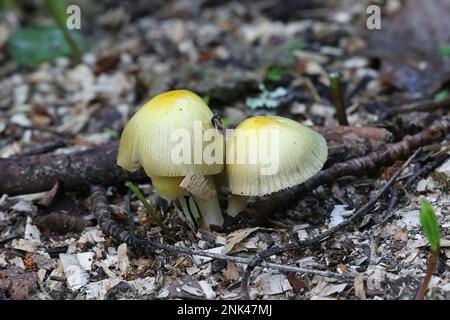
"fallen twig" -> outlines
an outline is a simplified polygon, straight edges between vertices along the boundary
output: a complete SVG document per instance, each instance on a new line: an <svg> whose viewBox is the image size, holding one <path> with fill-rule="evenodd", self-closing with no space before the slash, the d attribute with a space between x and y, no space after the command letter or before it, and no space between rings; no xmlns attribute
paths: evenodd
<svg viewBox="0 0 450 320"><path fill-rule="evenodd" d="M385 211L384 210L384 215L383 219L374 227L378 227L386 223L394 214L395 210L394 210L399 201L401 197L402 193L399 188L393 188L392 192L391 192L388 205Z"/></svg>
<svg viewBox="0 0 450 320"><path fill-rule="evenodd" d="M443 108L448 108L450 105L450 98L446 98L441 100L435 101L437 100L430 100L417 102L405 105L398 107L393 107L388 110L382 115L381 119L385 119L388 117L402 113L408 113L416 111L419 112L428 112Z"/></svg>
<svg viewBox="0 0 450 320"><path fill-rule="evenodd" d="M24 150L17 155L16 155L12 158L18 158L26 156L31 156L43 154L66 146L67 145L65 140L61 139L56 139L58 140L53 140Z"/></svg>
<svg viewBox="0 0 450 320"><path fill-rule="evenodd" d="M244 264L249 264L251 259L240 257L214 253L205 251L199 251L154 241L142 238L130 233L128 228L112 219L105 191L102 186L91 186L91 199L94 216L96 217L99 225L105 234L110 235L117 243L127 243L129 246L140 249L144 249L161 250L172 253L185 254L192 256L201 256L214 259L234 262ZM274 263L262 263L260 267L275 269L280 271L306 273L335 278L340 279L353 279L355 275L351 274L344 274L310 269L287 265L283 265Z"/></svg>
<svg viewBox="0 0 450 320"><path fill-rule="evenodd" d="M130 245L134 244L135 239L135 235L131 234L125 227L114 220L111 216L109 205L106 194L105 190L102 186L96 185L92 185L90 189L91 191L91 195L92 211L100 227L104 233L112 237L116 242L121 243L126 243Z"/></svg>
<svg viewBox="0 0 450 320"><path fill-rule="evenodd" d="M427 161L427 163L422 166L411 175L407 180L405 184L405 188L410 188L416 180L420 177L420 178L424 178L427 176L446 161L449 157L450 156L446 153L436 156L436 158L431 161Z"/></svg>
<svg viewBox="0 0 450 320"><path fill-rule="evenodd" d="M13 195L33 193L45 191L51 189L57 181L63 181L66 190L78 190L82 188L88 189L90 184L114 185L128 180L139 181L150 181L143 172L130 173L123 170L116 165L117 151L117 144L111 144L104 147L70 154L46 154L35 156L15 158L0 159L0 194L5 193L9 195Z"/></svg>
<svg viewBox="0 0 450 320"><path fill-rule="evenodd" d="M366 204L355 212L351 217L322 233L312 238L305 240L299 240L297 234L293 233L294 242L286 246L278 246L267 249L258 253L247 266L241 280L241 295L243 299L250 299L249 292L249 285L250 275L257 265L261 264L263 260L271 256L283 253L287 251L303 249L323 242L352 224L358 219L369 212L381 197L388 191L398 178L400 175L409 165L418 152L418 149L402 166L385 184L377 193L374 197L369 200Z"/></svg>

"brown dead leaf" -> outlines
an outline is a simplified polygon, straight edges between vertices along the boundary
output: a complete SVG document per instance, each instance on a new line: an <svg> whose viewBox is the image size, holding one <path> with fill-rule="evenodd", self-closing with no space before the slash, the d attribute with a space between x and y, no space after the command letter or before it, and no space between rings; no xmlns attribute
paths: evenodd
<svg viewBox="0 0 450 320"><path fill-rule="evenodd" d="M24 262L25 268L27 271L36 270L37 268L37 264L33 261L33 257L32 254L28 253L27 253L24 258L23 260Z"/></svg>
<svg viewBox="0 0 450 320"><path fill-rule="evenodd" d="M57 194L59 190L59 182L56 182L50 191L49 191L36 203L43 206L48 207L54 198Z"/></svg>
<svg viewBox="0 0 450 320"><path fill-rule="evenodd" d="M10 266L4 270L0 270L0 289L4 290L9 293L12 299L17 300L26 300L30 298L30 293L37 289L38 285L38 278L36 272L31 272L25 271L15 266Z"/></svg>
<svg viewBox="0 0 450 320"><path fill-rule="evenodd" d="M120 61L120 56L116 53L111 53L113 54L104 55L98 58L96 62L95 73L95 75L100 75L100 74L108 72L115 69L119 63Z"/></svg>
<svg viewBox="0 0 450 320"><path fill-rule="evenodd" d="M300 279L293 273L289 273L288 275L287 273L287 278L294 292L297 293L304 288L308 287L307 286L306 282Z"/></svg>
<svg viewBox="0 0 450 320"><path fill-rule="evenodd" d="M230 281L238 281L240 277L239 272L235 263L230 261L227 261L227 268L223 273L226 279Z"/></svg>
<svg viewBox="0 0 450 320"><path fill-rule="evenodd" d="M337 270L341 273L350 273L350 272L349 268L345 265L341 263L339 265L338 263Z"/></svg>
<svg viewBox="0 0 450 320"><path fill-rule="evenodd" d="M52 122L53 120L51 116L45 108L37 105L34 105L32 109L32 114L31 118L32 122L35 126L42 127L49 126Z"/></svg>
<svg viewBox="0 0 450 320"><path fill-rule="evenodd" d="M252 228L240 229L229 234L226 238L226 243L224 247L223 246L222 254L229 254L235 252L236 248L242 241L255 232L261 228L258 227L254 227L256 228Z"/></svg>

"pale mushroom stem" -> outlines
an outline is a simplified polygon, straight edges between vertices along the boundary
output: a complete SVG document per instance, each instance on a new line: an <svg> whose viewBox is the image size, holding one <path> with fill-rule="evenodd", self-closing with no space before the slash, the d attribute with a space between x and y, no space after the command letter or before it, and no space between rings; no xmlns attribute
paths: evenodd
<svg viewBox="0 0 450 320"><path fill-rule="evenodd" d="M219 203L217 193L207 201L203 200L196 196L192 196L196 203L200 212L202 219L203 225L202 223L203 228L209 230L211 225L215 225L222 226L224 221Z"/></svg>
<svg viewBox="0 0 450 320"><path fill-rule="evenodd" d="M237 216L237 215L247 207L248 200L249 198L248 196L244 196L232 194L230 194L227 210L227 214L233 217Z"/></svg>
<svg viewBox="0 0 450 320"><path fill-rule="evenodd" d="M196 232L198 228L198 223L201 219L200 213L198 211L197 206L194 200L191 196L186 196L181 198L177 199L176 203L180 212L190 227L194 232Z"/></svg>

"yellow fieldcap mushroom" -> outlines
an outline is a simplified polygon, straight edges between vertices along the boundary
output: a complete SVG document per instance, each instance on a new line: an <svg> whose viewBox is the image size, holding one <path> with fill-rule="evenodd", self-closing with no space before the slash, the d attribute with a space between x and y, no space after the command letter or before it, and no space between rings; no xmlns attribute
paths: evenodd
<svg viewBox="0 0 450 320"><path fill-rule="evenodd" d="M244 209L247 204L248 196L261 196L276 192L302 183L320 170L326 161L328 152L326 141L321 135L308 127L288 118L276 116L256 116L243 121L235 130L227 142L226 149L226 173L231 194L227 214L234 216Z"/></svg>
<svg viewBox="0 0 450 320"><path fill-rule="evenodd" d="M211 121L213 114L207 104L196 94L187 90L174 90L156 96L146 103L129 121L123 131L120 141L117 164L127 170L133 171L142 166L147 175L152 179L153 186L160 196L168 200L183 200L190 202L183 197L188 196L188 191L180 186L185 177L189 175L197 175L208 176L217 174L223 171L223 137L218 134ZM195 204L187 203L183 207L199 209L204 225L207 229L210 224L222 225L223 221L216 192L215 196L207 201L193 196Z"/></svg>

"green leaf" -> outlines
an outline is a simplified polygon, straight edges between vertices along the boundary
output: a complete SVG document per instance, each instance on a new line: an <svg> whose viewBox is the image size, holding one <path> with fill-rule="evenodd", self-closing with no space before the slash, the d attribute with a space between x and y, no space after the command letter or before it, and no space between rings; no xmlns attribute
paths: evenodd
<svg viewBox="0 0 450 320"><path fill-rule="evenodd" d="M57 26L41 26L37 27L29 27L20 29L11 35L8 45L9 54L21 65L34 67L41 63L50 61L57 57L66 56L70 56L72 52L71 47L67 42L63 33ZM79 48L83 52L87 52L87 46L81 33L74 31L68 31Z"/></svg>
<svg viewBox="0 0 450 320"><path fill-rule="evenodd" d="M449 97L449 93L448 89L444 89L438 92L434 95L434 100L437 101L443 100L448 98Z"/></svg>
<svg viewBox="0 0 450 320"><path fill-rule="evenodd" d="M207 104L209 104L210 100L210 96L209 95L206 95L202 96L203 101Z"/></svg>
<svg viewBox="0 0 450 320"><path fill-rule="evenodd" d="M9 10L13 10L18 8L18 5L15 0L2 0L2 2L0 4L0 9L3 10L7 11Z"/></svg>
<svg viewBox="0 0 450 320"><path fill-rule="evenodd" d="M125 184L134 194L141 202L144 206L147 212L151 217L161 228L163 232L167 233L168 231L167 227L164 225L163 221L152 206L148 203L144 196L136 185L129 181L128 180Z"/></svg>
<svg viewBox="0 0 450 320"><path fill-rule="evenodd" d="M66 1L62 0L44 0L44 3L47 9L51 14L57 25L61 28L65 28L67 26L65 26L68 15L66 11L67 7Z"/></svg>
<svg viewBox="0 0 450 320"><path fill-rule="evenodd" d="M232 119L228 118L222 118L221 120L223 125L228 126L235 125L234 121Z"/></svg>
<svg viewBox="0 0 450 320"><path fill-rule="evenodd" d="M450 56L450 46L446 46L448 47L443 47L439 49L439 53L441 56L448 57Z"/></svg>
<svg viewBox="0 0 450 320"><path fill-rule="evenodd" d="M426 199L422 199L422 205L420 211L420 222L422 226L425 235L427 239L430 244L432 251L438 251L440 246L440 232L438 223L437 218L433 209L430 203Z"/></svg>
<svg viewBox="0 0 450 320"><path fill-rule="evenodd" d="M269 67L266 71L266 73L265 77L267 80L275 82L281 80L283 76L287 74L288 73L288 69L286 67L280 66L275 66L277 65Z"/></svg>
<svg viewBox="0 0 450 320"><path fill-rule="evenodd" d="M118 139L120 138L120 134L115 129L111 128L106 128L102 131L105 133L109 134L109 136L113 139Z"/></svg>

